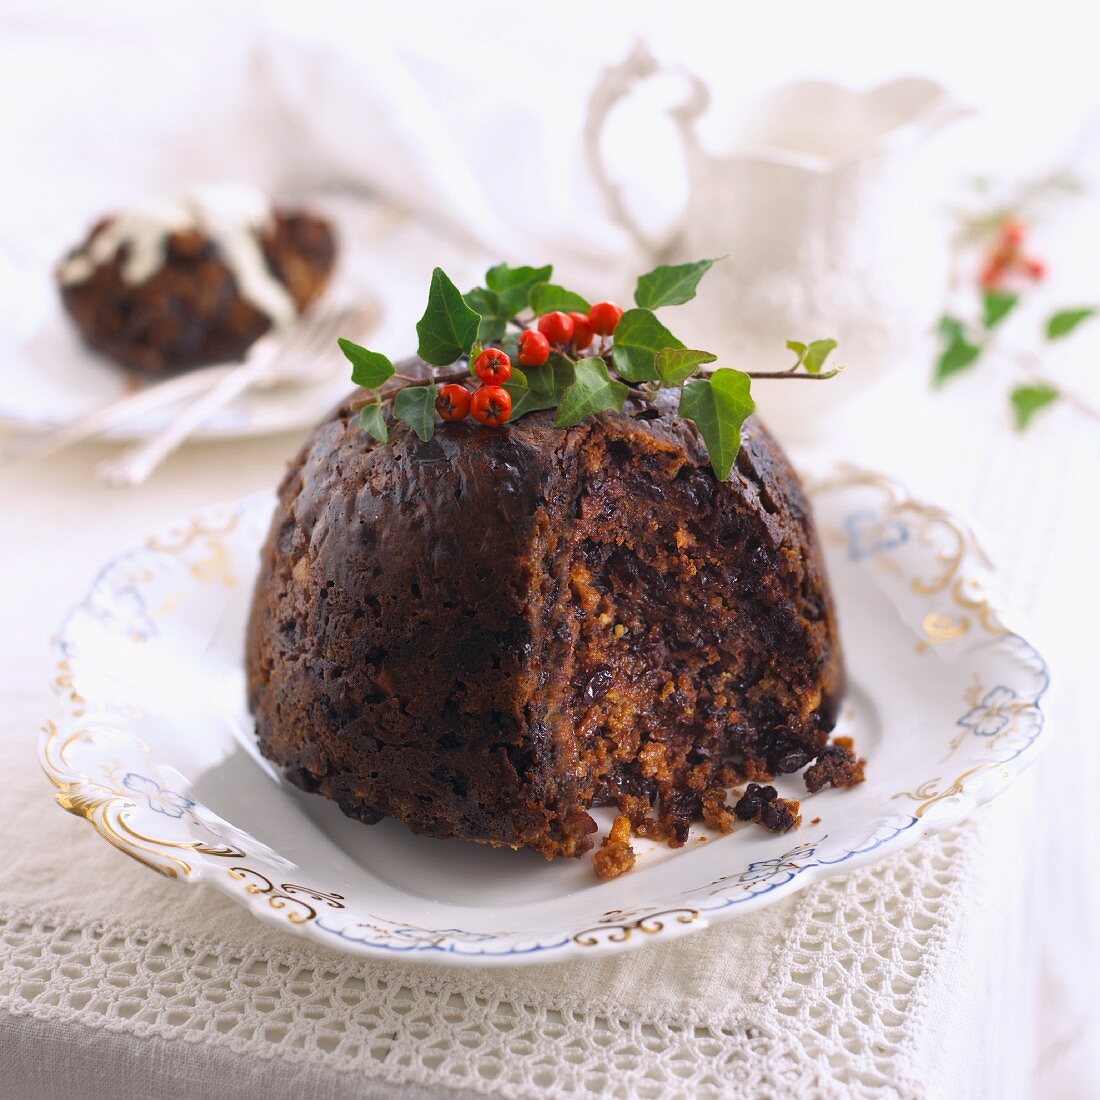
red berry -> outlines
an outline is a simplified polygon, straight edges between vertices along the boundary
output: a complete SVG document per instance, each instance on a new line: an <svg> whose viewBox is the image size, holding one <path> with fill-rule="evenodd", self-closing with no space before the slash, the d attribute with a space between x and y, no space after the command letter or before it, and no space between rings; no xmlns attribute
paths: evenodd
<svg viewBox="0 0 1100 1100"><path fill-rule="evenodd" d="M490 384L482 386L473 394L470 404L470 412L474 419L487 427L496 427L505 423L511 414L512 402L509 393L500 386Z"/></svg>
<svg viewBox="0 0 1100 1100"><path fill-rule="evenodd" d="M1026 269L1027 273L1032 279L1041 280L1045 276L1046 270L1046 264L1041 260L1035 259L1026 260Z"/></svg>
<svg viewBox="0 0 1100 1100"><path fill-rule="evenodd" d="M980 282L983 287L992 288L1001 284L1003 278L1004 270L1002 263L998 260L994 259L987 264L980 276Z"/></svg>
<svg viewBox="0 0 1100 1100"><path fill-rule="evenodd" d="M531 367L540 366L546 362L550 353L550 346L548 338L540 332L535 330L526 330L521 333L519 338L517 358L521 365Z"/></svg>
<svg viewBox="0 0 1100 1100"><path fill-rule="evenodd" d="M439 388L435 402L436 410L445 421L452 421L464 419L470 411L471 397L470 391L460 384L452 383Z"/></svg>
<svg viewBox="0 0 1100 1100"><path fill-rule="evenodd" d="M1013 219L1007 219L1002 224L1000 228L1001 237L1006 246L1012 249L1018 248L1022 244L1025 234L1025 226L1020 221Z"/></svg>
<svg viewBox="0 0 1100 1100"><path fill-rule="evenodd" d="M573 320L569 315L560 311L556 311L546 314L538 319L538 330L553 344L561 345L568 343L573 335Z"/></svg>
<svg viewBox="0 0 1100 1100"><path fill-rule="evenodd" d="M604 302L595 303L589 310L588 319L594 333L602 336L611 335L614 331L623 313L622 308L611 302Z"/></svg>
<svg viewBox="0 0 1100 1100"><path fill-rule="evenodd" d="M573 322L572 346L578 351L583 350L591 344L594 334L592 327L586 314L578 312L570 312L568 315Z"/></svg>
<svg viewBox="0 0 1100 1100"><path fill-rule="evenodd" d="M509 379L511 372L511 362L509 356L498 348L487 348L475 359L474 370L476 375L482 383L499 385Z"/></svg>

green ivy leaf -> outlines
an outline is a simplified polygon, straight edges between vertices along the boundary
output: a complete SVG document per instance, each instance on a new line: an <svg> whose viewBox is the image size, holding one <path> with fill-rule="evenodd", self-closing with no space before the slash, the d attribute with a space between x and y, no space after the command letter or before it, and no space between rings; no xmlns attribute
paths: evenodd
<svg viewBox="0 0 1100 1100"><path fill-rule="evenodd" d="M574 381L563 393L555 421L556 427L567 428L572 427L594 413L605 410L621 411L628 392L627 386L612 379L602 358L583 358L576 363L574 369Z"/></svg>
<svg viewBox="0 0 1100 1100"><path fill-rule="evenodd" d="M526 373L513 365L508 379L501 385L512 397L512 414L509 419L515 419L514 413L518 403L522 401L530 389Z"/></svg>
<svg viewBox="0 0 1100 1100"><path fill-rule="evenodd" d="M513 404L510 420L514 421L531 412L558 407L567 388L572 385L574 377L572 364L559 355L553 354L545 365L529 368L522 372L513 367L512 375L503 385L512 398Z"/></svg>
<svg viewBox="0 0 1100 1100"><path fill-rule="evenodd" d="M680 386L696 373L701 365L715 362L717 357L712 353L688 349L665 348L657 353L654 364L658 377L663 385L673 387Z"/></svg>
<svg viewBox="0 0 1100 1100"><path fill-rule="evenodd" d="M423 316L416 326L419 339L418 355L426 362L436 366L448 366L467 352L478 336L480 317L467 303L457 288L440 267L433 270L427 307Z"/></svg>
<svg viewBox="0 0 1100 1100"><path fill-rule="evenodd" d="M794 371L803 366L809 374L820 374L827 358L836 347L838 342L831 339L815 340L808 345L798 341L788 340L786 344L787 348L796 354L798 358L790 371ZM841 367L829 372L829 377L835 375Z"/></svg>
<svg viewBox="0 0 1100 1100"><path fill-rule="evenodd" d="M677 265L662 265L638 279L634 296L636 305L641 308L656 309L662 306L684 304L694 298L700 280L718 260L709 259L696 262Z"/></svg>
<svg viewBox="0 0 1100 1100"><path fill-rule="evenodd" d="M478 339L482 344L498 342L504 335L509 315L506 312L499 296L491 290L481 287L476 287L462 295L467 304L481 316L478 333Z"/></svg>
<svg viewBox="0 0 1100 1100"><path fill-rule="evenodd" d="M383 354L371 351L345 338L338 338L338 345L345 356L352 365L352 383L367 389L374 389L380 386L394 374L394 368L390 360Z"/></svg>
<svg viewBox="0 0 1100 1100"><path fill-rule="evenodd" d="M629 382L654 381L658 379L655 363L656 355L664 349L684 349L684 344L671 334L651 310L639 308L626 311L621 317L615 330L612 354L614 364L619 374Z"/></svg>
<svg viewBox="0 0 1100 1100"><path fill-rule="evenodd" d="M434 384L408 387L397 392L394 399L393 412L394 418L407 424L423 442L427 442L433 437L435 429L435 408L436 388Z"/></svg>
<svg viewBox="0 0 1100 1100"><path fill-rule="evenodd" d="M801 360L801 364L809 374L819 374L822 369L827 358L837 345L834 339L813 340L805 350Z"/></svg>
<svg viewBox="0 0 1100 1100"><path fill-rule="evenodd" d="M936 364L933 384L939 385L951 376L971 367L981 354L981 347L971 343L960 335L949 339Z"/></svg>
<svg viewBox="0 0 1100 1100"><path fill-rule="evenodd" d="M388 428L382 408L378 401L374 400L363 406L360 410L359 423L361 428L370 434L378 443L386 443L388 439Z"/></svg>
<svg viewBox="0 0 1100 1100"><path fill-rule="evenodd" d="M518 357L518 352L519 334L514 331L506 333L498 343L499 348L507 354L514 364Z"/></svg>
<svg viewBox="0 0 1100 1100"><path fill-rule="evenodd" d="M1017 304L1020 298L1017 294L993 290L984 292L983 297L983 323L986 329L992 329L1002 321L1013 309Z"/></svg>
<svg viewBox="0 0 1100 1100"><path fill-rule="evenodd" d="M1094 316L1097 312L1096 307L1085 307L1058 311L1047 320L1046 335L1048 340L1060 339L1068 335L1082 322Z"/></svg>
<svg viewBox="0 0 1100 1100"><path fill-rule="evenodd" d="M750 393L751 380L745 373L727 368L721 368L708 377L691 381L682 390L679 410L681 415L694 422L703 438L713 470L720 481L726 481L733 466L740 444L740 432L745 419L755 410L755 404Z"/></svg>
<svg viewBox="0 0 1100 1100"><path fill-rule="evenodd" d="M937 330L946 342L962 338L965 334L964 326L961 321L953 316L945 314L939 320L937 326ZM788 347L793 346L789 342Z"/></svg>
<svg viewBox="0 0 1100 1100"><path fill-rule="evenodd" d="M1060 392L1054 387L1044 384L1029 386L1021 386L1011 390L1010 399L1015 415L1015 423L1018 430L1025 430L1036 413L1057 400Z"/></svg>
<svg viewBox="0 0 1100 1100"><path fill-rule="evenodd" d="M531 295L530 304L535 313L540 316L553 311L588 313L591 305L581 296L558 285L548 283L544 283L534 287Z"/></svg>
<svg viewBox="0 0 1100 1100"><path fill-rule="evenodd" d="M507 318L515 316L530 305L532 292L538 284L547 283L552 274L552 264L540 267L522 266L513 268L501 262L486 273L486 286L497 295Z"/></svg>

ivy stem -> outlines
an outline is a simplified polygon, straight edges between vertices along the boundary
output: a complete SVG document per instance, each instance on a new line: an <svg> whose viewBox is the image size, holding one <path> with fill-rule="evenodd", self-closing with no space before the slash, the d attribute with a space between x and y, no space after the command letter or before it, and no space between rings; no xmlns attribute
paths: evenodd
<svg viewBox="0 0 1100 1100"><path fill-rule="evenodd" d="M1100 411L1076 394L1062 389L1049 380L1042 376L1036 376L1036 380L1050 386L1057 391L1060 399L1068 404L1086 417L1100 423Z"/></svg>
<svg viewBox="0 0 1100 1100"><path fill-rule="evenodd" d="M743 372L751 379L776 379L809 380L817 381L828 380L836 376L836 370L817 374L801 373L795 373L795 370L767 372L755 372L749 371Z"/></svg>
<svg viewBox="0 0 1100 1100"><path fill-rule="evenodd" d="M395 373L391 378L401 378L404 384L398 385L382 392L377 389L368 391L369 395L366 399L352 406L353 411L377 401L380 405L391 402L399 392L414 386L426 386L430 384L445 385L454 382L460 382L469 378L468 368L464 368L451 370L433 377L417 379Z"/></svg>
<svg viewBox="0 0 1100 1100"><path fill-rule="evenodd" d="M1091 420L1100 422L1100 410L1077 394L1064 389L1043 372L1043 363L1038 355L1026 349L1007 346L999 342L991 342L991 348L1026 371L1035 382L1049 387L1057 392L1060 399Z"/></svg>

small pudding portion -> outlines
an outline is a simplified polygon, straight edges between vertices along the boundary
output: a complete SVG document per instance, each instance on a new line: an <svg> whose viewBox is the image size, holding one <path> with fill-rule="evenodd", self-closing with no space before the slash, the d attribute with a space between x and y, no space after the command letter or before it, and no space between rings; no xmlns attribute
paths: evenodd
<svg viewBox="0 0 1100 1100"><path fill-rule="evenodd" d="M144 375L157 376L215 362L237 359L268 330L291 322L319 296L329 281L337 253L333 230L327 221L306 211L277 208L263 192L245 184L221 183L198 187L176 198L141 205L99 221L85 240L60 263L56 273L63 303L87 344L124 367Z"/></svg>

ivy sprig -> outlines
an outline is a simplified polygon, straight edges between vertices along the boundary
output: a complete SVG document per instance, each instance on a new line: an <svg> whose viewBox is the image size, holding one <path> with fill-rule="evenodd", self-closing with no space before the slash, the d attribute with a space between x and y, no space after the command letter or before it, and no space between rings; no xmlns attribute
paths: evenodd
<svg viewBox="0 0 1100 1100"><path fill-rule="evenodd" d="M750 391L753 378L795 378L825 381L839 370L824 367L836 344L833 340L787 343L797 359L786 370L755 372L722 367L705 372L717 359L712 353L686 347L657 316L655 310L692 301L702 278L718 260L709 259L690 263L660 266L637 279L634 307L621 314L612 337L601 337L582 353L558 346L543 365L513 369L504 384L512 402L510 422L536 411L555 409L555 426L568 430L601 411L621 412L628 399L652 405L661 389L679 390L679 413L697 427L717 478L728 478L739 450L742 426L756 408ZM433 269L426 310L417 325L419 358L437 368L449 368L430 382L400 376L386 356L341 338L339 347L352 365L352 380L371 394L359 410L360 427L380 443L388 442L390 419L406 423L422 441L429 441L435 432L437 384L468 381L470 366L485 346L497 346L515 359L519 334L539 316L555 311L588 313L590 304L583 296L553 281L552 265L512 267L502 262L487 270L484 284L462 294L442 269Z"/></svg>
<svg viewBox="0 0 1100 1100"><path fill-rule="evenodd" d="M1020 432L1028 428L1036 414L1062 399L1075 400L1047 378L1037 373L1041 366L1037 355L998 346L997 331L1019 304L1020 296L1015 293L997 289L986 289L981 294L979 320L967 322L952 314L943 314L937 325L940 347L933 374L933 384L939 387L952 377L972 369L994 352L999 351L1005 357L1016 361L1030 373L1029 379L1009 389L1008 398L1015 426ZM1098 307L1084 306L1057 310L1044 321L1042 333L1047 343L1067 338L1083 323L1097 315Z"/></svg>
<svg viewBox="0 0 1100 1100"><path fill-rule="evenodd" d="M562 393L555 421L557 427L568 428L601 411L621 411L629 392L627 385L612 378L603 359L595 357L587 357L576 362L573 367L573 381Z"/></svg>

